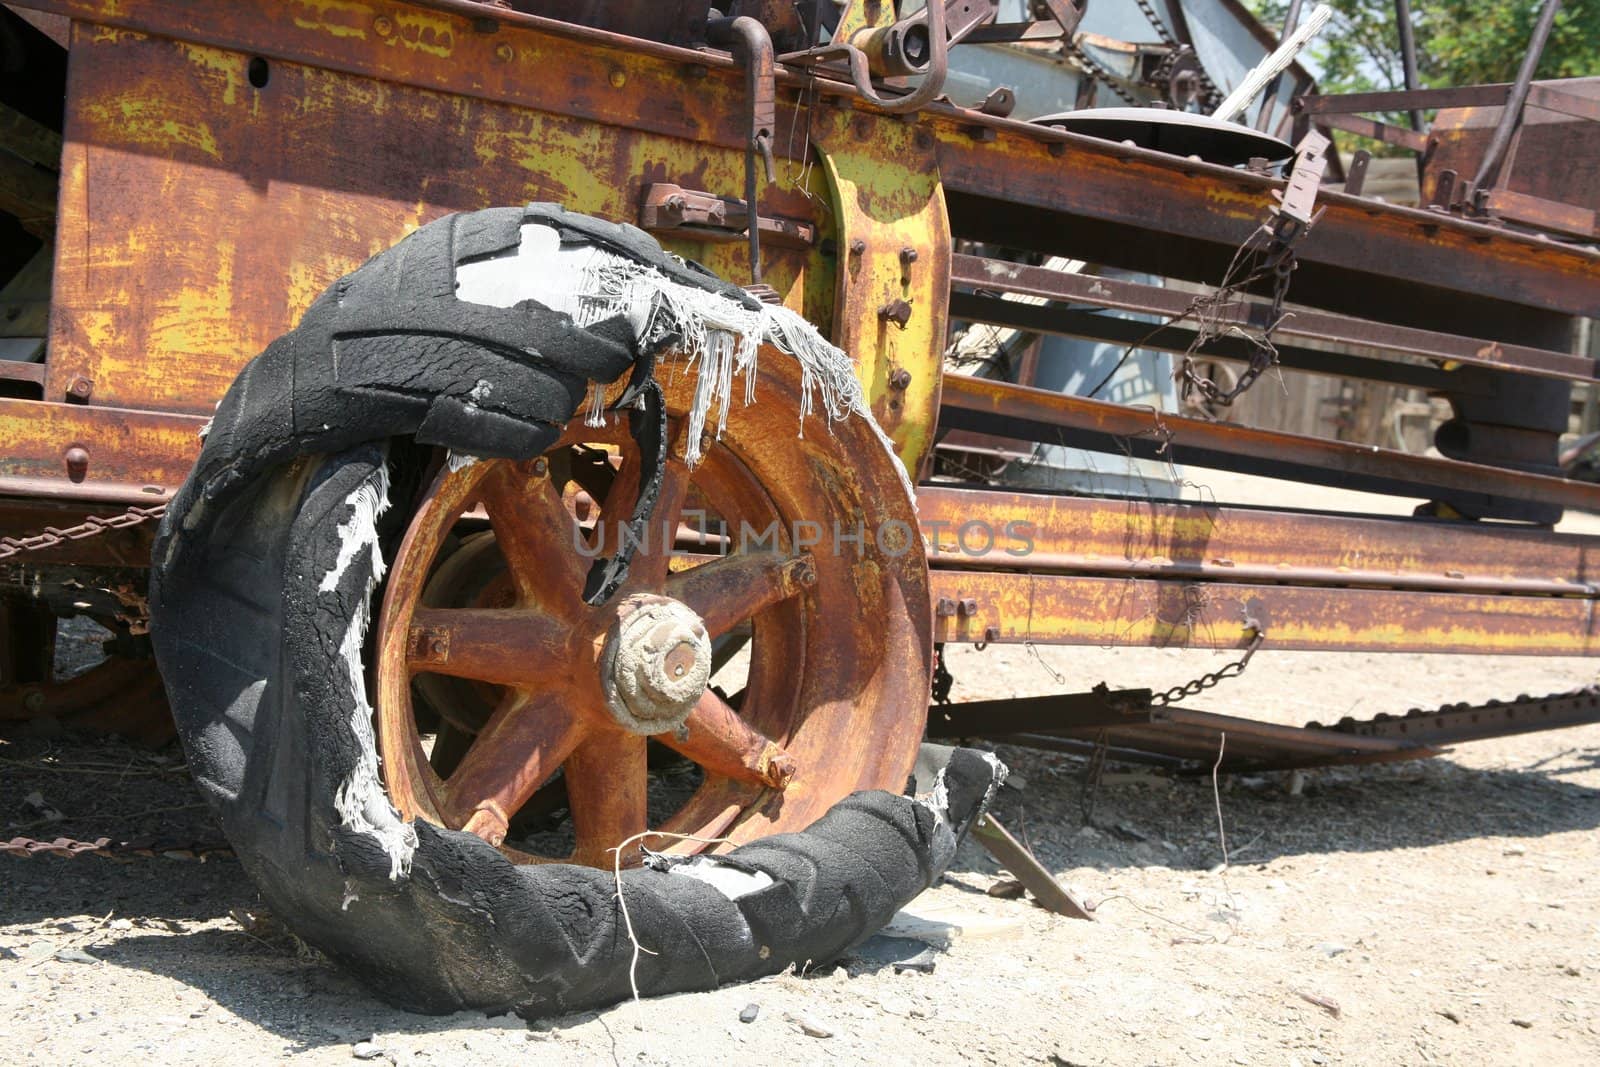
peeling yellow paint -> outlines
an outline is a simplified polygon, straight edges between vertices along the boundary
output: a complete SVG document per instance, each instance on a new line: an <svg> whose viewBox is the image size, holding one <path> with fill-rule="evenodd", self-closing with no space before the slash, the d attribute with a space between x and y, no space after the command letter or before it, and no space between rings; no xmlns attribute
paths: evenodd
<svg viewBox="0 0 1600 1067"><path fill-rule="evenodd" d="M396 14L394 21L398 32L386 39L387 43L401 45L409 49L442 58L449 58L454 51L455 41L454 29L451 19L411 9Z"/></svg>
<svg viewBox="0 0 1600 1067"><path fill-rule="evenodd" d="M245 75L247 59L243 54L190 44L182 44L185 55L196 67L222 75L224 86L221 99L225 105L232 106L237 102L239 87Z"/></svg>
<svg viewBox="0 0 1600 1067"><path fill-rule="evenodd" d="M294 24L301 29L319 30L335 37L345 38L366 39L372 16L372 10L368 5L344 0L294 0L293 6L307 13L302 14L297 12L294 17ZM333 15L344 15L345 19L335 19Z"/></svg>

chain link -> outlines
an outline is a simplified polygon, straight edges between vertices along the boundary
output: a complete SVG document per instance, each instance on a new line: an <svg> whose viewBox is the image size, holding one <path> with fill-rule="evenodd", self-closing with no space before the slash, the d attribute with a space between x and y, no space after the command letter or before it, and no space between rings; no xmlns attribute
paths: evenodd
<svg viewBox="0 0 1600 1067"><path fill-rule="evenodd" d="M103 534L111 530L128 528L162 518L166 511L166 503L147 507L131 506L123 513L106 517L89 515L78 525L66 528L46 527L42 532L20 538L0 537L0 560L26 552L46 549L72 541L78 541Z"/></svg>
<svg viewBox="0 0 1600 1067"><path fill-rule="evenodd" d="M1247 621L1251 627L1254 635L1241 658L1218 669L1152 696L1149 703L1154 707L1163 707L1175 704L1214 687L1224 680L1242 675L1252 656L1260 648L1266 637L1265 629Z"/></svg>
<svg viewBox="0 0 1600 1067"><path fill-rule="evenodd" d="M1159 37L1162 43L1175 50L1183 47L1166 25L1164 20L1157 14L1150 0L1135 0L1137 5ZM1221 101L1222 95L1202 66L1199 70L1199 79L1202 92L1203 102L1213 108Z"/></svg>

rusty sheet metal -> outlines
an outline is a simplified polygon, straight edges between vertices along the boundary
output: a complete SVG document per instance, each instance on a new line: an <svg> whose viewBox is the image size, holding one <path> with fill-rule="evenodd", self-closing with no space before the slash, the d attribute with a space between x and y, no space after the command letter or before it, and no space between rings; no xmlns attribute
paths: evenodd
<svg viewBox="0 0 1600 1067"><path fill-rule="evenodd" d="M1431 490L1445 489L1600 511L1600 485L1278 431L1222 424L974 377L948 375L945 380L939 419L942 427L1068 444L1223 469L1242 469L1261 474L1340 487L1428 497Z"/></svg>
<svg viewBox="0 0 1600 1067"><path fill-rule="evenodd" d="M1001 490L924 486L918 493L919 518L931 566L1095 572L1292 584L1361 584L1531 595L1595 595L1600 538L1499 525L1393 517L1371 517L1220 506L1216 504L1031 494Z"/></svg>
<svg viewBox="0 0 1600 1067"><path fill-rule="evenodd" d="M1243 622L1247 611L1266 625L1268 649L1285 650L1495 653L1551 655L1590 655L1600 651L1600 628L1591 599L1505 596L1388 590L1234 584L937 569L930 575L934 600L973 601L972 611L934 618L935 641L1244 648L1254 632Z"/></svg>
<svg viewBox="0 0 1600 1067"><path fill-rule="evenodd" d="M1514 368L1542 375L1588 381L1596 378L1596 360L1571 353L1492 341L1298 309L1275 328L1274 336L1377 347L1385 352L1494 368ZM1123 280L1071 273L968 255L955 255L952 261L952 281L954 285L998 290L1169 317L1185 316L1194 300L1193 294ZM1223 307L1214 320L1217 325L1240 324L1264 325L1271 311L1265 303L1240 298Z"/></svg>
<svg viewBox="0 0 1600 1067"><path fill-rule="evenodd" d="M206 420L200 417L0 398L0 440L7 443L0 460L0 495L58 498L139 504L163 503L184 479L200 447L198 432ZM83 481L72 481L67 453L81 448L85 462Z"/></svg>
<svg viewBox="0 0 1600 1067"><path fill-rule="evenodd" d="M867 115L832 109L810 127L831 187L839 262L833 340L855 360L875 416L897 447L909 471L916 472L931 449L931 434L939 401L949 287L950 229L934 157L932 136L903 123L886 124Z"/></svg>
<svg viewBox="0 0 1600 1067"><path fill-rule="evenodd" d="M661 180L730 193L743 187L744 154L638 135L575 120L443 95L288 63L272 63L266 86L251 84L248 54L79 26L63 179L64 214L56 273L55 313L46 396L59 396L74 379L94 380L92 402L207 413L244 361L288 328L322 288L418 225L450 210L548 199L602 217L631 220L642 187ZM807 252L773 248L768 255L768 281L800 301ZM745 270L743 248L682 242L672 246L733 277ZM771 187L762 194L764 213L811 215L804 191Z"/></svg>

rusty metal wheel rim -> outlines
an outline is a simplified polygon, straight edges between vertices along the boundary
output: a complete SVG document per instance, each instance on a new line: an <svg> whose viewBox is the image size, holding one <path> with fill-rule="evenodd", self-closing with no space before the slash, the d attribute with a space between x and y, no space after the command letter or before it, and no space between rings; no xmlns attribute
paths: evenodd
<svg viewBox="0 0 1600 1067"><path fill-rule="evenodd" d="M726 432L693 473L682 464L682 432L695 377L679 368L664 382L674 439L655 530L694 494L726 517L755 518L753 530L777 519L777 552L739 552L675 571L654 537L635 561L628 583L606 606L581 604L582 559L570 504L552 477L563 450L584 441L622 446L625 460L598 512L603 519L624 513L635 491L631 446L618 418L601 431L573 423L553 454L528 462L485 461L440 474L419 507L393 562L378 632L377 727L389 793L402 814L477 833L519 862L569 861L609 867L612 848L646 827L646 736L622 728L604 709L605 643L619 632L618 606L642 594L668 594L694 611L713 635L749 618L754 634L749 682L739 712L707 689L682 727L654 736L704 768L705 782L675 814L651 830L737 842L806 825L836 800L857 788L901 788L925 725L929 645L926 567L917 551L892 552L894 538L868 536L859 548L847 540L854 518L870 531L885 521L907 527L912 516L871 428L856 419L829 429L813 418L805 439L796 439L799 375L792 363L771 352L751 406L733 405ZM482 500L516 589L511 609L429 609L420 603L430 568L460 515ZM507 695L447 780L433 772L418 735L410 682L420 670L506 685ZM578 844L571 856L535 856L504 841L511 818L561 767ZM846 521L844 552L796 550L795 523ZM851 457L863 448L881 450L869 463ZM674 851L698 851L699 842L677 841Z"/></svg>

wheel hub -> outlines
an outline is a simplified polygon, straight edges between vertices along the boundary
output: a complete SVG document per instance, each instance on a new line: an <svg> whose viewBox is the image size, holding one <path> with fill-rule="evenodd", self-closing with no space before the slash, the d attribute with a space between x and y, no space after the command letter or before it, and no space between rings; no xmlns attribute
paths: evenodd
<svg viewBox="0 0 1600 1067"><path fill-rule="evenodd" d="M657 595L640 594L626 598L617 608L617 617L607 634L599 668L608 709L619 725L631 732L647 736L680 729L704 691L711 671L711 642L700 617L682 602Z"/></svg>

